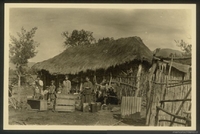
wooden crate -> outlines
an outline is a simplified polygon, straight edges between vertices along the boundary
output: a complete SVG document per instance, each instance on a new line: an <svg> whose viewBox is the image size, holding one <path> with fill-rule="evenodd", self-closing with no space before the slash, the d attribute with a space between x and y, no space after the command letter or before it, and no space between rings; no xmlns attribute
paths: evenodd
<svg viewBox="0 0 200 134"><path fill-rule="evenodd" d="M47 110L47 101L45 100L37 100L31 99L27 99L27 103L29 104L32 109L37 109L41 111Z"/></svg>
<svg viewBox="0 0 200 134"><path fill-rule="evenodd" d="M65 99L61 99L57 98L56 101L56 105L75 105L75 100Z"/></svg>
<svg viewBox="0 0 200 134"><path fill-rule="evenodd" d="M56 111L63 111L74 112L75 110L75 106L67 106L63 105L59 106L61 105L56 105L55 108Z"/></svg>
<svg viewBox="0 0 200 134"><path fill-rule="evenodd" d="M69 95L60 94L56 94L57 98L64 99L72 99L73 100L78 98L80 96L78 95L73 95L69 94Z"/></svg>
<svg viewBox="0 0 200 134"><path fill-rule="evenodd" d="M55 103L55 111L67 111L71 112L75 111L75 102L77 98L77 96L71 95L64 95L61 94L57 95L57 97Z"/></svg>

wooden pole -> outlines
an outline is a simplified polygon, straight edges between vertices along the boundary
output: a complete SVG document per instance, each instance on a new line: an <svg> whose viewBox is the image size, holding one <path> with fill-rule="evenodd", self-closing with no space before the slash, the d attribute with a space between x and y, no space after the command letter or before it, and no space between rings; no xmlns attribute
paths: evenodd
<svg viewBox="0 0 200 134"><path fill-rule="evenodd" d="M122 98L122 95L123 91L122 93L121 81L121 77L119 77L119 87L121 87L120 90L120 98Z"/></svg>
<svg viewBox="0 0 200 134"><path fill-rule="evenodd" d="M157 126L158 122L159 109L159 108L156 107L156 111L155 122L154 126Z"/></svg>
<svg viewBox="0 0 200 134"><path fill-rule="evenodd" d="M161 119L163 120L159 120L159 122L164 122L162 121L167 122L173 122L170 120ZM186 125L183 123L174 121L174 123L181 124L182 125Z"/></svg>
<svg viewBox="0 0 200 134"><path fill-rule="evenodd" d="M191 99L176 99L172 100L161 100L160 103L167 102L171 102L184 101L191 101Z"/></svg>
<svg viewBox="0 0 200 134"><path fill-rule="evenodd" d="M191 126L191 122L186 121L185 125L187 126ZM191 115L190 116L188 115L192 113L185 113L187 114L187 118L192 118L190 117ZM191 109L191 102L188 109L189 112Z"/></svg>
<svg viewBox="0 0 200 134"><path fill-rule="evenodd" d="M130 88L128 88L129 92L129 95L127 96L131 96L131 92ZM127 75L127 84L129 84L129 79ZM131 85L131 84L130 83L130 85Z"/></svg>
<svg viewBox="0 0 200 134"><path fill-rule="evenodd" d="M142 68L142 64L140 63L138 67L137 78L136 84L137 90L135 92L135 97L137 97L139 93L140 89L140 80Z"/></svg>
<svg viewBox="0 0 200 134"><path fill-rule="evenodd" d="M146 99L147 103L146 101L146 123L144 123L148 126L149 125L150 117L151 105L153 97L152 95L151 97L152 89L152 82L153 74L157 66L156 62L155 64L154 62L153 64L150 71L148 79L149 90L147 92L146 97L147 95Z"/></svg>
<svg viewBox="0 0 200 134"><path fill-rule="evenodd" d="M190 82L186 82L188 83L182 83L174 85L168 86L165 88L170 88L180 86L184 85L188 85L192 83Z"/></svg>
<svg viewBox="0 0 200 134"><path fill-rule="evenodd" d="M121 84L121 76L119 79L119 87Z"/></svg>
<svg viewBox="0 0 200 134"><path fill-rule="evenodd" d="M163 100L165 100L166 92L168 85L168 81L170 76L172 64L173 62L173 55L172 53L171 58L170 65L168 73L166 80L166 86L164 90L163 96ZM163 107L164 109L165 105L163 102Z"/></svg>
<svg viewBox="0 0 200 134"><path fill-rule="evenodd" d="M173 84L178 84L191 83L191 80L167 80L170 81L178 81L176 82L171 82L169 83L168 81L168 85L173 85L171 84L175 85ZM162 85L166 85L166 82L164 83L152 82L155 84Z"/></svg>
<svg viewBox="0 0 200 134"><path fill-rule="evenodd" d="M170 115L176 117L174 118L182 119L187 121L191 121L189 118L180 116L178 115L173 114L168 111L167 111L164 109L158 106L155 107L162 111Z"/></svg>
<svg viewBox="0 0 200 134"><path fill-rule="evenodd" d="M183 104L186 102L183 100L178 109L176 113L174 114L178 115L180 111L183 106ZM184 98L184 99L188 99L187 98L189 95L191 91L191 87ZM177 117L174 116L171 123L170 122L170 126L172 126L174 121L175 121L175 118Z"/></svg>
<svg viewBox="0 0 200 134"><path fill-rule="evenodd" d="M126 114L124 115L128 115L128 109L127 111L128 103L128 99L126 95L125 99L126 101L125 106L125 110Z"/></svg>
<svg viewBox="0 0 200 134"><path fill-rule="evenodd" d="M112 73L110 73L110 77L109 86L111 86L112 77Z"/></svg>
<svg viewBox="0 0 200 134"><path fill-rule="evenodd" d="M126 97L127 95L127 91L126 87L124 87L125 95Z"/></svg>
<svg viewBox="0 0 200 134"><path fill-rule="evenodd" d="M120 82L120 83L120 85L123 85L131 87L135 90L136 88L137 90L137 87L130 84L124 82ZM119 82L115 81L112 81L112 83L119 83Z"/></svg>
<svg viewBox="0 0 200 134"><path fill-rule="evenodd" d="M97 84L96 75L96 71L94 71L94 77L93 80L95 89L94 87L94 93L98 92L97 91ZM95 99L95 101L96 101L96 100Z"/></svg>

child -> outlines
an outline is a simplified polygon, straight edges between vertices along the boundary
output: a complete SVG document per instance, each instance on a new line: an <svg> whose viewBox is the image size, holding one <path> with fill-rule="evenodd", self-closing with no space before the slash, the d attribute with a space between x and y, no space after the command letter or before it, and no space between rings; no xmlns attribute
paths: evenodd
<svg viewBox="0 0 200 134"><path fill-rule="evenodd" d="M40 99L41 97L40 91L38 87L39 86L36 86L34 92L34 97L32 98L36 99Z"/></svg>
<svg viewBox="0 0 200 134"><path fill-rule="evenodd" d="M57 93L60 94L62 90L62 83L59 83L59 87L57 89Z"/></svg>

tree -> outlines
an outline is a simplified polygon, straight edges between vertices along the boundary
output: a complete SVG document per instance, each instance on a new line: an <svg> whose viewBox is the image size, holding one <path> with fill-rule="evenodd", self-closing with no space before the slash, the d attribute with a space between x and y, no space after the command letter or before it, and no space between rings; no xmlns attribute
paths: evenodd
<svg viewBox="0 0 200 134"><path fill-rule="evenodd" d="M184 55L187 56L191 56L192 46L191 44L187 43L184 41L183 40L179 41L175 40L176 43L178 47L180 47L183 52L184 50Z"/></svg>
<svg viewBox="0 0 200 134"><path fill-rule="evenodd" d="M67 31L62 33L62 36L65 38L64 45L68 47L81 46L94 44L96 41L94 37L93 36L93 32L83 30L77 31L79 30L73 30L71 34L70 35Z"/></svg>
<svg viewBox="0 0 200 134"><path fill-rule="evenodd" d="M98 42L99 45L103 44L108 43L114 40L114 38L112 36L111 38L107 37L105 38L99 39Z"/></svg>
<svg viewBox="0 0 200 134"><path fill-rule="evenodd" d="M16 67L16 71L15 71L18 78L18 87L20 93L21 79L24 75L25 76L28 71L28 65L27 67L28 59L32 58L36 55L37 51L36 52L36 47L38 47L39 43L38 43L33 39L35 35L37 28L37 27L32 28L30 31L26 31L22 26L21 31L21 33L17 32L18 38L14 37L15 36L10 35L10 41L9 48L10 46L9 53L10 51L9 56L10 62L12 62L15 66Z"/></svg>

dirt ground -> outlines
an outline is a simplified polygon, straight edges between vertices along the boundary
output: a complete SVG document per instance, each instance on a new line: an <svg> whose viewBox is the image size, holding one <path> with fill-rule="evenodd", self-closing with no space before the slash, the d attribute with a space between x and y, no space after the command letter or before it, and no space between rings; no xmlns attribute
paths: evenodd
<svg viewBox="0 0 200 134"><path fill-rule="evenodd" d="M113 112L106 110L102 110L94 113L90 112L86 112L84 113L80 111L70 112L54 112L51 110L44 111L28 110L15 110L14 108L10 108L9 111L9 124L12 125L18 124L19 125L105 125L110 126L119 125L123 125L144 126L144 118L136 119L127 118L123 119L120 116L120 111L114 112Z"/></svg>
<svg viewBox="0 0 200 134"><path fill-rule="evenodd" d="M90 112L84 112L76 110L73 112L53 112L51 108L46 111L39 111L28 108L29 109L14 109L13 107L9 107L9 124L12 125L63 125L99 125L104 126L102 125L111 126L118 126L116 125L124 126L128 125L137 126L144 126L145 122L144 114L145 110L143 109L142 108L141 113L138 113L138 115L133 116L130 118L126 118L122 119L120 115L120 110L112 112L113 111L107 110L101 110L97 112L94 113ZM25 96L30 95L30 91L26 90L22 93L22 96ZM116 107L120 108L120 106L114 105L112 105L111 108Z"/></svg>

